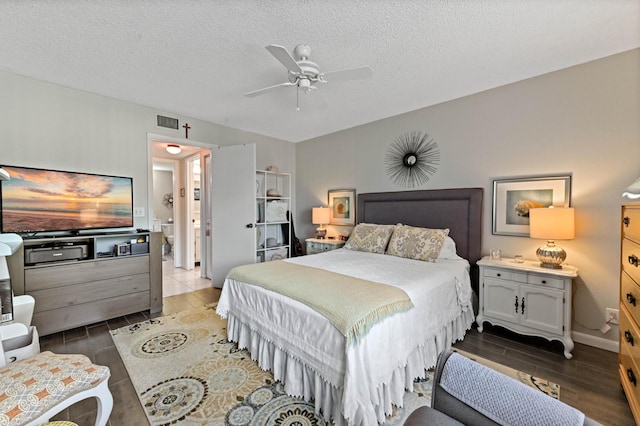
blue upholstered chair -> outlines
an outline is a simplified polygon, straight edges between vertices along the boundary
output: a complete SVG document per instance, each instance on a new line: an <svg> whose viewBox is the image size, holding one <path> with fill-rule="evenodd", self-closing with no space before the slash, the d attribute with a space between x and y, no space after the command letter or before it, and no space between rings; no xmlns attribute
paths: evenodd
<svg viewBox="0 0 640 426"><path fill-rule="evenodd" d="M422 407L415 410L405 421L404 426L433 425L451 426L468 425L480 426L513 425L523 426L564 424L562 425L582 425L593 426L599 424L574 408L514 379L452 351L447 351L440 354L437 361L432 392L431 407Z"/></svg>

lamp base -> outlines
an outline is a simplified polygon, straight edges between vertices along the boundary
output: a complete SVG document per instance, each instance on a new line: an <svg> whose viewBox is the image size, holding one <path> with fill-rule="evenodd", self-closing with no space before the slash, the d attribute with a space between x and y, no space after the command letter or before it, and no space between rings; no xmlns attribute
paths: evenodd
<svg viewBox="0 0 640 426"><path fill-rule="evenodd" d="M566 251L560 247L555 245L554 241L549 240L546 245L542 246L537 249L536 254L541 263L540 264L541 267L552 269L562 269L562 264L566 259Z"/></svg>
<svg viewBox="0 0 640 426"><path fill-rule="evenodd" d="M322 226L321 226L316 229L316 239L324 239L326 235L327 231L325 230L327 229Z"/></svg>

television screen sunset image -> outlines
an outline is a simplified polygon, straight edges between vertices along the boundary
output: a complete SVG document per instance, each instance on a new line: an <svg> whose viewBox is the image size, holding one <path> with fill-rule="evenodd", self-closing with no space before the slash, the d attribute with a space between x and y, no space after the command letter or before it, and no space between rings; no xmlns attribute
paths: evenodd
<svg viewBox="0 0 640 426"><path fill-rule="evenodd" d="M133 226L132 180L131 178L6 166L2 167L9 173L10 179L2 182L1 190L2 220L2 233L12 232L21 233L53 231L73 231L85 229L95 229Z"/></svg>

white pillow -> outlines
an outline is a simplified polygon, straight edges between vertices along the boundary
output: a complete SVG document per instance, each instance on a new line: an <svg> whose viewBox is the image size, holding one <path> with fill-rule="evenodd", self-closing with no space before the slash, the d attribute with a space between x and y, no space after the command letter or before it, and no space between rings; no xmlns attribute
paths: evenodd
<svg viewBox="0 0 640 426"><path fill-rule="evenodd" d="M457 255L456 245L454 240L451 237L447 236L445 240L438 256L436 260L464 260L463 258Z"/></svg>

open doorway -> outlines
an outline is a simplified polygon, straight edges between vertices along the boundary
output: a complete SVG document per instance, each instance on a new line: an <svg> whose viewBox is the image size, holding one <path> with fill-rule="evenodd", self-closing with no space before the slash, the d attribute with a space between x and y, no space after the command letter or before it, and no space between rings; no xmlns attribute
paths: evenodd
<svg viewBox="0 0 640 426"><path fill-rule="evenodd" d="M206 278L206 273L200 265L207 248L199 243L203 240L200 226L201 202L206 201L207 195L203 190L201 182L204 171L202 165L203 159L210 155L210 149L202 143L159 135L148 134L150 172L149 187L149 213L153 223L152 230L163 232L163 296L180 294L211 286L211 281ZM177 145L173 154L166 150L169 145Z"/></svg>

